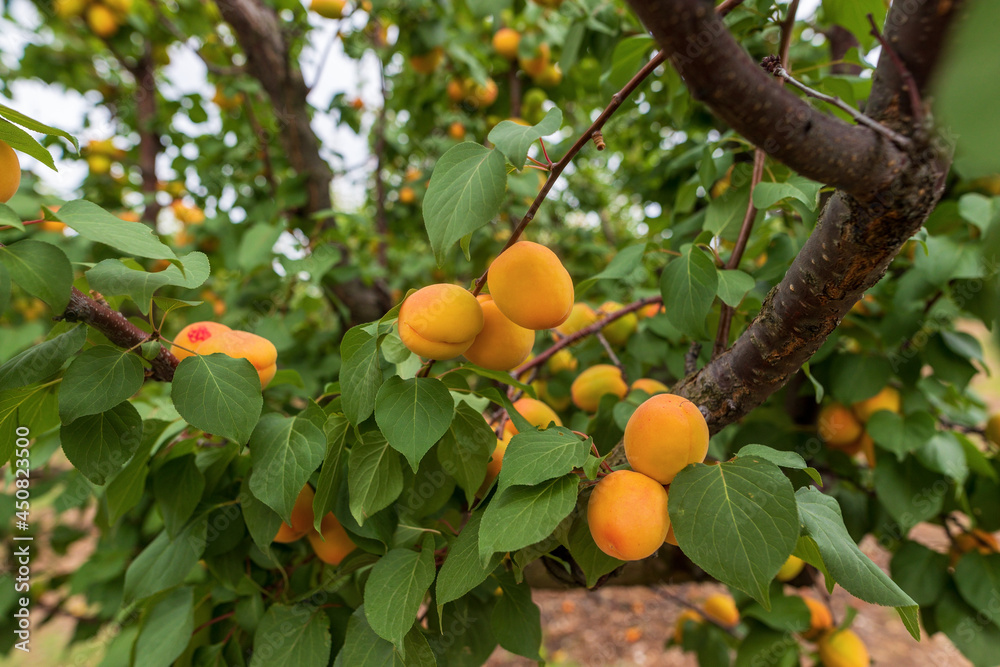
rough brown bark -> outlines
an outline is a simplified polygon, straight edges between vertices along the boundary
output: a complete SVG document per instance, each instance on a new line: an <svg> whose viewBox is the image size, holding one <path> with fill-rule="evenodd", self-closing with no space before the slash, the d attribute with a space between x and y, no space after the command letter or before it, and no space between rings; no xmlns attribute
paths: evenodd
<svg viewBox="0 0 1000 667"><path fill-rule="evenodd" d="M160 138L155 129L158 123L155 72L155 65L152 55L151 48L147 46L146 52L135 65L128 68L136 81L136 116L140 139L139 146L139 165L142 178L142 189L148 198L142 217L143 221L151 225L155 224L160 208L156 200L158 181L156 174L156 160L161 148Z"/></svg>

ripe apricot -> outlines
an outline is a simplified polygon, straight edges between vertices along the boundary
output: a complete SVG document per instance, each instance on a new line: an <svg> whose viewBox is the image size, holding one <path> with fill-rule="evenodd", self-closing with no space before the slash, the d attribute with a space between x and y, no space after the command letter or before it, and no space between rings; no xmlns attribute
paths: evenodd
<svg viewBox="0 0 1000 667"><path fill-rule="evenodd" d="M483 311L478 301L468 290L456 285L441 283L425 287L415 292L404 301L399 312L398 322L399 334L404 345L414 353L426 358L445 360L460 356L470 347L484 325Z"/></svg>
<svg viewBox="0 0 1000 667"><path fill-rule="evenodd" d="M875 412L882 410L887 410L894 413L899 413L901 408L901 401L899 393L896 389L890 386L886 386L875 395L867 399L853 404L852 408L858 419L862 422L867 422Z"/></svg>
<svg viewBox="0 0 1000 667"><path fill-rule="evenodd" d="M324 562L331 565L338 565L350 553L357 547L350 537L332 512L325 514L321 522L320 531L310 530L307 535L310 543L317 557Z"/></svg>
<svg viewBox="0 0 1000 667"><path fill-rule="evenodd" d="M550 357L546 363L547 370L553 374L564 371L574 372L578 367L578 361L568 349L562 348Z"/></svg>
<svg viewBox="0 0 1000 667"><path fill-rule="evenodd" d="M605 364L599 364L584 370L574 381L571 386L571 395L574 403L578 408L587 412L596 412L601 398L606 394L613 394L623 399L628 391L628 386L624 380L620 371L616 366Z"/></svg>
<svg viewBox="0 0 1000 667"><path fill-rule="evenodd" d="M990 416L985 427L984 434L987 440L1000 447L1000 413L995 413Z"/></svg>
<svg viewBox="0 0 1000 667"><path fill-rule="evenodd" d="M828 404L821 409L817 421L817 427L820 437L831 447L841 449L848 448L860 438L863 432L863 427L852 411L842 404L837 402Z"/></svg>
<svg viewBox="0 0 1000 667"><path fill-rule="evenodd" d="M409 61L412 68L417 72L425 75L433 73L439 66L443 58L443 51L442 47L438 46L424 53L411 55Z"/></svg>
<svg viewBox="0 0 1000 667"><path fill-rule="evenodd" d="M457 78L452 78L447 85L446 90L447 95L453 103L459 103L465 98L465 85L463 81Z"/></svg>
<svg viewBox="0 0 1000 667"><path fill-rule="evenodd" d="M556 410L564 410L570 406L571 398L568 394L558 397L552 394L548 389L548 383L544 380L534 380L531 385L535 388L537 397Z"/></svg>
<svg viewBox="0 0 1000 667"><path fill-rule="evenodd" d="M805 564L803 560L793 555L790 555L783 566L779 570L775 578L781 582L786 582L795 578L803 569Z"/></svg>
<svg viewBox="0 0 1000 667"><path fill-rule="evenodd" d="M950 563L953 568L963 554L975 550L984 555L1000 552L1000 546L993 535L981 529L976 528L959 534L954 537L953 543L949 550Z"/></svg>
<svg viewBox="0 0 1000 667"><path fill-rule="evenodd" d="M655 316L660 313L665 312L665 308L662 303L650 303L640 309L637 312L639 319L643 319Z"/></svg>
<svg viewBox="0 0 1000 667"><path fill-rule="evenodd" d="M21 173L19 159L16 153L7 143L0 140L0 203L5 203L11 199L16 192L19 186L21 178Z"/></svg>
<svg viewBox="0 0 1000 667"><path fill-rule="evenodd" d="M697 406L688 399L672 394L658 394L644 401L630 417L624 433L624 446L627 459L633 469L649 476L663 484L670 484L678 472L688 464L704 461L708 451L709 433L706 421Z"/></svg>
<svg viewBox="0 0 1000 667"><path fill-rule="evenodd" d="M558 63L549 63L541 72L538 76L533 77L533 81L538 85L544 87L549 88L557 86L561 83L563 76L562 71Z"/></svg>
<svg viewBox="0 0 1000 667"><path fill-rule="evenodd" d="M497 31L492 38L492 45L497 54L503 58L508 60L512 60L516 59L521 37L517 31L511 28L505 27Z"/></svg>
<svg viewBox="0 0 1000 667"><path fill-rule="evenodd" d="M597 321L598 317L597 313L586 303L574 303L570 313L566 320L554 329L562 337L568 336L592 324Z"/></svg>
<svg viewBox="0 0 1000 667"><path fill-rule="evenodd" d="M807 597L802 597L810 612L810 629L802 635L808 639L814 639L833 627L833 623L832 614L825 604L815 599Z"/></svg>
<svg viewBox="0 0 1000 667"><path fill-rule="evenodd" d="M266 387L276 373L276 364L277 352L273 343L261 336L248 332L236 330L229 330L205 340L198 349L198 354L205 355L216 353L222 353L233 358L244 358L251 362L259 376L262 389Z"/></svg>
<svg viewBox="0 0 1000 667"><path fill-rule="evenodd" d="M281 543L290 543L303 537L312 529L314 521L313 502L315 494L311 486L307 483L297 496L291 515L291 525L283 521L273 541Z"/></svg>
<svg viewBox="0 0 1000 667"><path fill-rule="evenodd" d="M731 596L722 593L709 596L704 602L703 609L705 615L723 625L728 626L736 625L740 619L740 615L734 600Z"/></svg>
<svg viewBox="0 0 1000 667"><path fill-rule="evenodd" d="M501 371L508 371L522 364L530 353L535 341L535 335L533 331L519 326L507 318L498 308L490 296L481 294L477 299L481 305L484 323L482 329L464 355L470 361L484 368Z"/></svg>
<svg viewBox="0 0 1000 667"><path fill-rule="evenodd" d="M562 422L556 413L547 405L541 401L527 397L523 397L513 403L514 409L531 424L541 429L547 428L552 422L557 426L562 426ZM516 434L519 432L513 421L509 420L505 423L504 431L512 434Z"/></svg>
<svg viewBox="0 0 1000 667"><path fill-rule="evenodd" d="M667 508L667 493L661 484L642 474L626 470L619 470L609 474L596 485L590 498L587 510L588 523L592 537L599 548L608 555L621 560L638 560L650 556L664 543L670 524Z"/></svg>
<svg viewBox="0 0 1000 667"><path fill-rule="evenodd" d="M654 379L648 378L641 378L634 381L630 387L630 391L637 390L641 390L651 395L669 392L669 387Z"/></svg>
<svg viewBox="0 0 1000 667"><path fill-rule="evenodd" d="M681 644L683 640L683 631L684 627L688 622L692 622L696 624L702 623L704 619L698 612L690 609L684 609L678 617L675 623L674 638L675 643Z"/></svg>
<svg viewBox="0 0 1000 667"><path fill-rule="evenodd" d="M540 76L550 64L551 51L548 43L540 43L533 56L529 58L519 57L519 65L530 77L534 79Z"/></svg>
<svg viewBox="0 0 1000 667"><path fill-rule="evenodd" d="M500 310L515 323L525 328L538 330L555 327L566 321L573 307L574 290L571 277L556 255L549 249L537 243L522 241L515 244L499 255L492 263L488 271L488 283L490 292Z"/></svg>
<svg viewBox="0 0 1000 667"><path fill-rule="evenodd" d="M309 9L325 18L332 19L339 19L343 17L343 12L346 4L346 0L312 0Z"/></svg>
<svg viewBox="0 0 1000 667"><path fill-rule="evenodd" d="M465 138L466 131L465 127L462 123L455 121L450 124L448 128L448 134L453 140L460 141Z"/></svg>
<svg viewBox="0 0 1000 667"><path fill-rule="evenodd" d="M627 341L630 336L636 332L638 325L638 318L636 314L632 312L604 326L601 331L604 336L612 345L623 346ZM598 311L599 316L604 316L622 309L622 304L612 301L608 301L601 305Z"/></svg>
<svg viewBox="0 0 1000 667"><path fill-rule="evenodd" d="M100 4L92 4L86 11L86 19L89 26L94 33L102 38L106 38L110 37L116 33L119 27L118 19L112 10L105 6Z"/></svg>
<svg viewBox="0 0 1000 667"><path fill-rule="evenodd" d="M209 321L190 323L182 329L174 338L174 342L170 351L176 357L181 360L199 353L202 345L209 340L231 330L228 326L220 323Z"/></svg>
<svg viewBox="0 0 1000 667"><path fill-rule="evenodd" d="M485 84L481 85L473 82L469 86L466 101L478 107L489 107L495 102L498 96L499 92L498 86L492 78L488 78Z"/></svg>
<svg viewBox="0 0 1000 667"><path fill-rule="evenodd" d="M871 664L869 654L865 645L859 637L850 629L829 631L819 639L818 646L819 657L824 667L867 667Z"/></svg>
<svg viewBox="0 0 1000 667"><path fill-rule="evenodd" d="M403 204L409 205L415 202L416 198L415 192L412 187L404 186L399 191L399 201Z"/></svg>

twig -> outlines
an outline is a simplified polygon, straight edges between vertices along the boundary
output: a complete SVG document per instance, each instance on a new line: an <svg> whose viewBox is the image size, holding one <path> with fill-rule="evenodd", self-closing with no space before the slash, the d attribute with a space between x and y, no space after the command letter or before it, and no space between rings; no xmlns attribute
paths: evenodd
<svg viewBox="0 0 1000 667"><path fill-rule="evenodd" d="M733 627L725 625L708 615L702 608L667 590L661 587L654 587L653 590L663 597L668 599L685 608L695 611L703 620L712 624L734 637L738 637Z"/></svg>
<svg viewBox="0 0 1000 667"><path fill-rule="evenodd" d="M685 356L685 374L690 375L697 370L697 360L702 348L702 344L697 341L693 341L688 351ZM720 322L720 330L722 328Z"/></svg>
<svg viewBox="0 0 1000 667"><path fill-rule="evenodd" d="M721 16L724 16L734 9L742 4L744 0L726 0L717 6L715 11Z"/></svg>
<svg viewBox="0 0 1000 667"><path fill-rule="evenodd" d="M619 369L623 379L627 382L623 365L611 347L611 346L602 332L598 331L595 336L604 348L613 364Z"/></svg>
<svg viewBox="0 0 1000 667"><path fill-rule="evenodd" d="M891 59L898 72L909 95L914 122L919 126L923 125L924 116L922 102L918 87L913 76L894 48L887 41L878 29L875 20L870 12L867 17L872 28L870 32L880 43L883 49Z"/></svg>
<svg viewBox="0 0 1000 667"><path fill-rule="evenodd" d="M781 25L781 36L779 49L778 53L782 63L788 63L788 57L791 37L798 8L799 0L792 0L787 9L785 18Z"/></svg>
<svg viewBox="0 0 1000 667"><path fill-rule="evenodd" d="M203 629L223 620L231 617L235 615L235 611L230 611L203 623L193 630L192 635L193 636L197 634Z"/></svg>

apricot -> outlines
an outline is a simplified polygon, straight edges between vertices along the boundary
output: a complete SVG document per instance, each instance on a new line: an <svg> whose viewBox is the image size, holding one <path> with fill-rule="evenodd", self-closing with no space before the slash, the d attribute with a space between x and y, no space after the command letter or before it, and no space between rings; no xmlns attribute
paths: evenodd
<svg viewBox="0 0 1000 667"><path fill-rule="evenodd" d="M466 90L465 84L461 79L453 78L448 82L446 89L446 93L450 100L455 103L459 103L465 98Z"/></svg>
<svg viewBox="0 0 1000 667"><path fill-rule="evenodd" d="M850 629L828 631L821 637L818 643L818 650L820 659L824 667L867 667L871 664L869 654L865 645L859 637Z"/></svg>
<svg viewBox="0 0 1000 667"><path fill-rule="evenodd" d="M532 57L528 58L520 57L519 62L520 67L533 79L538 78L550 64L551 50L547 43L540 43Z"/></svg>
<svg viewBox="0 0 1000 667"><path fill-rule="evenodd" d="M86 11L86 19L89 26L94 33L100 37L104 38L108 38L115 34L119 28L118 18L112 10L105 6L100 4L92 4Z"/></svg>
<svg viewBox="0 0 1000 667"><path fill-rule="evenodd" d="M507 448L516 431L510 432L505 429L504 434L502 438L498 438L496 446L487 465L487 471L483 482L477 492L478 496L483 497L490 486L497 477L501 469L504 455Z"/></svg>
<svg viewBox="0 0 1000 667"><path fill-rule="evenodd" d="M775 578L781 582L786 582L791 580L800 574L803 569L805 564L803 560L793 555L790 555L783 566L779 570Z"/></svg>
<svg viewBox="0 0 1000 667"><path fill-rule="evenodd" d="M842 404L836 402L825 405L820 411L817 421L817 427L819 435L829 446L839 449L849 449L861 436L863 432L863 427L852 411Z"/></svg>
<svg viewBox="0 0 1000 667"><path fill-rule="evenodd" d="M562 348L550 357L546 363L546 366L549 372L554 374L564 371L575 372L578 367L578 361L568 349Z"/></svg>
<svg viewBox="0 0 1000 667"><path fill-rule="evenodd" d="M638 325L638 316L632 312L604 326L601 331L604 336L612 345L623 346L627 341L630 336L636 332ZM598 312L601 317L615 312L622 308L622 304L612 301L608 301L601 305Z"/></svg>
<svg viewBox="0 0 1000 667"><path fill-rule="evenodd" d="M442 47L438 46L424 53L411 55L409 61L412 68L417 72L425 75L433 73L439 66L443 58L443 51Z"/></svg>
<svg viewBox="0 0 1000 667"><path fill-rule="evenodd" d="M453 140L460 141L465 138L466 131L465 127L462 123L455 121L450 124L448 128L448 134Z"/></svg>
<svg viewBox="0 0 1000 667"><path fill-rule="evenodd" d="M808 597L802 597L810 612L810 629L803 634L803 637L810 639L815 639L834 626L831 612L822 602Z"/></svg>
<svg viewBox="0 0 1000 667"><path fill-rule="evenodd" d="M667 508L667 492L658 482L642 474L626 470L619 470L609 474L596 485L590 498L587 510L588 523L592 537L599 548L608 555L621 560L639 560L652 555L664 543L670 524Z"/></svg>
<svg viewBox="0 0 1000 667"><path fill-rule="evenodd" d="M572 307L569 315L565 321L554 329L562 337L568 336L581 330L597 321L598 317L597 313L586 303L575 303Z"/></svg>
<svg viewBox="0 0 1000 667"><path fill-rule="evenodd" d="M547 405L541 401L526 396L513 403L514 409L530 423L540 429L544 429L553 423L557 426L562 426L562 422L556 413ZM504 429L505 433L517 434L519 432L513 421L507 420Z"/></svg>
<svg viewBox="0 0 1000 667"><path fill-rule="evenodd" d="M857 418L862 422L867 422L875 412L882 410L887 410L894 413L899 413L901 408L901 401L899 393L894 387L886 386L874 396L859 402L854 403L852 407Z"/></svg>
<svg viewBox="0 0 1000 667"><path fill-rule="evenodd" d="M310 10L325 18L332 19L339 19L343 17L346 0L312 0L310 6Z"/></svg>
<svg viewBox="0 0 1000 667"><path fill-rule="evenodd" d="M548 389L548 383L544 380L534 380L531 385L535 388L537 396L548 405L557 410L565 410L571 403L571 397L567 395L557 397L550 393Z"/></svg>
<svg viewBox="0 0 1000 667"><path fill-rule="evenodd" d="M1000 546L993 535L979 528L957 534L954 538L953 543L949 550L950 563L953 568L963 554L975 550L984 555L1000 552Z"/></svg>
<svg viewBox="0 0 1000 667"><path fill-rule="evenodd" d="M464 355L470 361L484 368L501 371L508 371L522 364L530 353L535 341L535 335L533 331L519 326L507 318L498 308L490 296L481 294L477 299L481 305L484 323L482 329Z"/></svg>
<svg viewBox="0 0 1000 667"><path fill-rule="evenodd" d="M574 381L571 386L571 395L574 403L578 408L587 412L596 412L601 398L606 394L613 394L623 399L628 391L628 386L623 378L620 370L616 366L605 364L599 364L584 370Z"/></svg>
<svg viewBox="0 0 1000 667"><path fill-rule="evenodd" d="M179 361L199 353L202 345L211 338L219 336L231 330L228 326L220 323L209 321L190 323L182 329L174 338L174 342L170 351Z"/></svg>
<svg viewBox="0 0 1000 667"><path fill-rule="evenodd" d="M665 312L665 308L662 303L650 303L638 310L637 315L640 319L644 319L652 317L660 313Z"/></svg>
<svg viewBox="0 0 1000 667"><path fill-rule="evenodd" d="M662 393L667 393L671 390L666 385L654 379L648 378L641 378L634 381L630 387L630 391L641 390L651 395Z"/></svg>
<svg viewBox="0 0 1000 667"><path fill-rule="evenodd" d="M544 68L538 76L533 77L533 82L540 86L548 88L557 86L561 83L563 76L562 71L558 63L550 63Z"/></svg>
<svg viewBox="0 0 1000 667"><path fill-rule="evenodd" d="M277 352L273 343L261 336L248 332L236 330L231 330L212 337L202 343L198 351L200 355L207 355L215 353L222 353L233 358L244 358L251 362L259 376L262 389L266 387L276 373L276 364Z"/></svg>
<svg viewBox="0 0 1000 667"><path fill-rule="evenodd" d="M409 205L415 202L416 196L415 192L412 187L405 186L399 190L399 201L403 204Z"/></svg>
<svg viewBox="0 0 1000 667"><path fill-rule="evenodd" d="M863 453L869 468L874 468L876 464L875 445L874 441L868 433L865 431L856 443L857 449Z"/></svg>
<svg viewBox="0 0 1000 667"><path fill-rule="evenodd" d="M1000 447L1000 413L994 413L989 418L985 427L984 434L987 440Z"/></svg>
<svg viewBox="0 0 1000 667"><path fill-rule="evenodd" d="M533 330L554 328L567 320L573 307L574 291L571 277L556 255L543 245L527 241L521 241L504 251L492 263L488 271L489 290L501 312L518 325Z"/></svg>
<svg viewBox="0 0 1000 667"><path fill-rule="evenodd" d="M731 596L724 594L713 594L706 599L703 606L704 615L725 626L734 626L740 621L740 615L734 600Z"/></svg>
<svg viewBox="0 0 1000 667"><path fill-rule="evenodd" d="M521 36L517 31L511 28L505 27L497 31L492 38L492 45L496 53L503 58L508 60L512 60L516 59L520 42Z"/></svg>
<svg viewBox="0 0 1000 667"><path fill-rule="evenodd" d="M313 502L315 494L311 486L307 483L297 496L291 515L291 525L283 521L273 541L281 543L288 543L293 542L303 537L312 529L314 521Z"/></svg>
<svg viewBox="0 0 1000 667"><path fill-rule="evenodd" d="M331 565L338 565L350 553L357 547L350 537L332 512L325 514L321 522L320 531L311 530L306 534L317 557L322 561Z"/></svg>
<svg viewBox="0 0 1000 667"><path fill-rule="evenodd" d="M499 92L498 86L492 78L488 78L485 84L481 85L474 82L470 82L466 98L467 102L478 107L489 107L495 102L498 96Z"/></svg>
<svg viewBox="0 0 1000 667"><path fill-rule="evenodd" d="M484 325L483 312L479 302L468 290L456 285L441 283L425 287L411 294L403 303L399 312L398 322L399 334L404 345L417 355L427 358L445 360L460 356L471 346Z"/></svg>
<svg viewBox="0 0 1000 667"><path fill-rule="evenodd" d="M21 178L21 173L19 159L15 151L5 142L0 139L0 203L5 203L11 199L16 192L19 186Z"/></svg>
<svg viewBox="0 0 1000 667"><path fill-rule="evenodd" d="M697 406L688 399L672 394L658 394L648 399L639 406L629 419L624 432L624 447L626 456L632 468L638 472L648 475L662 484L669 484L680 470L689 464L704 461L708 451L709 431L705 420Z"/></svg>
<svg viewBox="0 0 1000 667"><path fill-rule="evenodd" d="M696 624L702 623L704 619L698 612L690 609L684 609L678 617L675 623L674 636L674 643L681 644L683 640L683 628L688 622L692 622Z"/></svg>

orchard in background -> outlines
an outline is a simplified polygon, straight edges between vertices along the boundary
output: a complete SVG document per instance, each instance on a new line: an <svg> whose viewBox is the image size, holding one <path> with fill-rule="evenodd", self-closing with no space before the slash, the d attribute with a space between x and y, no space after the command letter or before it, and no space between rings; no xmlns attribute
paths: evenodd
<svg viewBox="0 0 1000 667"><path fill-rule="evenodd" d="M74 616L73 644L96 646L105 665L479 665L499 646L535 661L545 657L533 586L606 587L654 557L670 565L644 584L717 580L730 589L684 611L664 649L692 651L702 665L868 665L868 646L822 600L836 585L867 602L894 608L914 640L941 632L975 666L1000 665L1000 414L978 391L1000 314L1000 133L990 114L1000 101L992 34L1000 9L988 1L825 2L809 17L794 0L529 1L257 0L19 0L4 10L38 18L19 28L31 37L0 84L7 98L24 79L84 97L110 114L110 130L47 125L0 105L0 460L7 462L4 538L31 536L39 553L60 555L77 542L97 542L87 561L71 572L33 570L25 606L10 580L0 590L0 648L16 658L43 649L18 633L17 608L30 607L32 633L57 616ZM54 169L53 152L88 166L80 191L67 202L21 165L25 154ZM348 64L376 77L377 94L337 93L319 108L311 91ZM368 140L369 155L354 155L316 130L330 125ZM856 545L869 534L893 554L887 574ZM208 85L189 93L188 71L170 64L181 54L200 63ZM913 536L917 525L939 527L951 545L937 551Z"/></svg>

